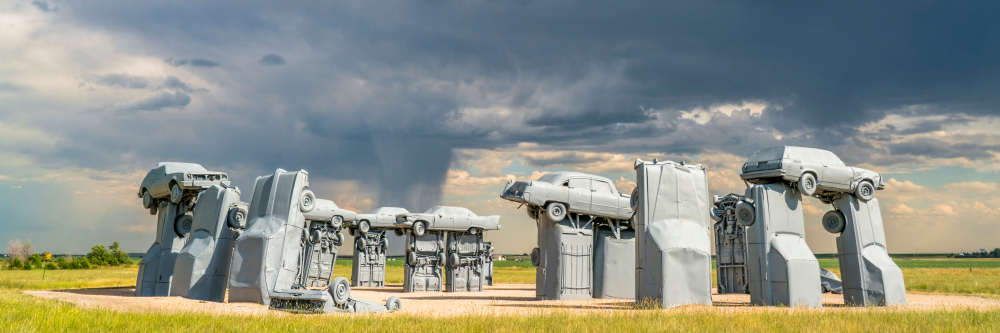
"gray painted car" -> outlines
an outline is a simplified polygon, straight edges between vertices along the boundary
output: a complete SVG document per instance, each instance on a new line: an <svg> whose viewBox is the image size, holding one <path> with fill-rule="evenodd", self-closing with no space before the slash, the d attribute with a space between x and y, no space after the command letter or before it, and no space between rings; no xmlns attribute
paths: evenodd
<svg viewBox="0 0 1000 333"><path fill-rule="evenodd" d="M820 149L788 146L762 148L749 158L742 168L741 178L749 182L764 184L782 180L795 184L802 194L817 197L826 202L832 202L833 196L838 193L850 193L865 201L873 199L875 190L885 189L882 177L877 173L866 169L847 166L843 161L832 152Z"/></svg>
<svg viewBox="0 0 1000 333"><path fill-rule="evenodd" d="M396 223L397 227L405 229L412 229L417 236L422 236L426 230L465 231L472 233L477 233L486 230L500 230L499 215L485 216L479 216L467 209L462 207L442 206L436 206L423 213L413 213L401 214L396 216Z"/></svg>
<svg viewBox="0 0 1000 333"><path fill-rule="evenodd" d="M561 221L569 212L615 219L630 219L633 214L630 204L630 196L617 191L612 181L604 177L589 174L572 172L556 172L546 174L534 181L526 180L508 182L500 198L528 205L528 215L533 219L537 219L539 213L544 212L549 214L549 218L555 221Z"/></svg>
<svg viewBox="0 0 1000 333"><path fill-rule="evenodd" d="M218 184L230 185L227 174L222 172L214 172L208 171L200 165L191 163L167 162L161 162L148 173L141 184L138 196L143 199L143 206L148 209L152 209L158 199L166 198L174 203L180 203L184 197Z"/></svg>
<svg viewBox="0 0 1000 333"><path fill-rule="evenodd" d="M410 212L404 208L394 207L379 207L366 214L357 214L356 218L348 223L348 227L352 229L350 234L354 235L355 231L354 229L358 229L362 232L366 232L371 228L396 228L396 215L409 214Z"/></svg>

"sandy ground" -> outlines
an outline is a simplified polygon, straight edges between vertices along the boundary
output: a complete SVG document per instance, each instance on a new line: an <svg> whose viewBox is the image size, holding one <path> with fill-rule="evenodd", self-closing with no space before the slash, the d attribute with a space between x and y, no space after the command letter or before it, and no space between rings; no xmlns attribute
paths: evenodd
<svg viewBox="0 0 1000 333"><path fill-rule="evenodd" d="M455 293L433 292L402 293L402 287L398 285L385 288L352 288L352 296L383 304L387 298L395 295L401 299L405 313L438 317L463 315L520 314L539 314L557 312L582 313L610 313L632 310L634 302L630 300L596 299L549 301L535 301L535 284L502 284L488 287L482 292L461 292ZM193 312L213 314L288 315L282 312L269 310L263 305L244 303L218 303L193 300L177 297L135 297L133 288L59 290L51 291L26 291L25 293L39 297L55 299L74 303L85 308L96 308L120 311L158 312ZM909 293L908 305L892 307L899 309L929 310L953 308L971 308L985 310L1000 309L1000 300L982 297L920 294ZM715 294L713 298L714 307L697 306L693 307L715 312L778 311L796 311L785 308L751 306L749 295ZM853 311L859 309L844 306L842 294L823 294L823 308L809 311Z"/></svg>

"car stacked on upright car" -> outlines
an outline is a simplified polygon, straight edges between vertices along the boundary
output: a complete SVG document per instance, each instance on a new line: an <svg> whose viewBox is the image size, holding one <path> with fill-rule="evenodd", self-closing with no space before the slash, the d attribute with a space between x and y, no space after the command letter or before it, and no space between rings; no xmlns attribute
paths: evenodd
<svg viewBox="0 0 1000 333"><path fill-rule="evenodd" d="M500 198L519 203L526 204L529 217L536 220L540 213L545 213L552 221L562 221L569 212L620 220L626 220L632 218L633 212L630 206L631 196L617 192L612 181L604 177L589 174L573 172L554 172L543 175L537 180L531 180L511 181L507 183Z"/></svg>
<svg viewBox="0 0 1000 333"><path fill-rule="evenodd" d="M472 234L479 233L486 230L500 230L499 215L485 216L479 216L467 209L462 207L442 206L436 206L423 213L411 213L401 214L396 216L396 223L397 227L405 229L412 229L415 235L422 236L428 230L467 231Z"/></svg>
<svg viewBox="0 0 1000 333"><path fill-rule="evenodd" d="M402 236L402 230L397 228L396 221L396 216L410 213L407 209L396 207L379 207L366 214L358 214L354 220L348 223L349 231L353 237L358 230L362 233L366 233L372 228L391 228L395 229L397 235Z"/></svg>
<svg viewBox="0 0 1000 333"><path fill-rule="evenodd" d="M752 183L771 183L777 181L786 181L794 184L802 194L819 198L826 203L831 202L832 196L838 193L849 193L864 201L874 198L875 191L885 189L881 175L870 170L848 166L832 152L820 149L789 146L775 146L761 149L749 158L742 168L741 178Z"/></svg>
<svg viewBox="0 0 1000 333"><path fill-rule="evenodd" d="M156 215L157 201L164 198L175 204L182 202L186 198L193 198L197 193L214 185L220 184L226 186L230 185L227 174L222 172L214 172L208 171L200 165L191 163L161 162L148 173L141 184L138 195L143 201L143 206L149 210L152 215Z"/></svg>

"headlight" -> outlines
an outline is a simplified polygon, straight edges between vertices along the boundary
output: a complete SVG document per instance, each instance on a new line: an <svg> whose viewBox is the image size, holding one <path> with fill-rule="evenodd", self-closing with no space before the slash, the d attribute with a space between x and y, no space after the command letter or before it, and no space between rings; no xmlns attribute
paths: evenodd
<svg viewBox="0 0 1000 333"><path fill-rule="evenodd" d="M747 163L744 163L742 167L742 172L744 172L745 174L747 167Z"/></svg>

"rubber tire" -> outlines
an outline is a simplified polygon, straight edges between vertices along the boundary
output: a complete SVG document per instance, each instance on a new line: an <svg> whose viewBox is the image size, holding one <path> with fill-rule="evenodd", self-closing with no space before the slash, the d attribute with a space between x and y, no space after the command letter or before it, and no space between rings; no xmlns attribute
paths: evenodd
<svg viewBox="0 0 1000 333"><path fill-rule="evenodd" d="M854 195L859 199L866 202L871 200L874 198L875 190L876 190L873 184L866 180L860 182L856 187Z"/></svg>
<svg viewBox="0 0 1000 333"><path fill-rule="evenodd" d="M407 257L407 261L410 266L416 266L417 262L417 256L415 252L411 251L409 251Z"/></svg>
<svg viewBox="0 0 1000 333"><path fill-rule="evenodd" d="M141 192L143 192L142 199L143 207L148 209L153 207L156 204L155 201L149 193L145 189Z"/></svg>
<svg viewBox="0 0 1000 333"><path fill-rule="evenodd" d="M343 217L339 216L334 216L331 221L330 224L333 228L338 229L342 227L343 225Z"/></svg>
<svg viewBox="0 0 1000 333"><path fill-rule="evenodd" d="M176 233L181 237L185 237L191 233L193 225L193 216L185 214L179 217L175 220L174 227Z"/></svg>
<svg viewBox="0 0 1000 333"><path fill-rule="evenodd" d="M755 222L755 211L754 206L747 202L741 202L736 205L735 213L736 217L738 223L744 226L752 226Z"/></svg>
<svg viewBox="0 0 1000 333"><path fill-rule="evenodd" d="M362 236L363 237L357 237L356 240L356 248L360 251L365 251L365 250L367 246L367 242L366 238Z"/></svg>
<svg viewBox="0 0 1000 333"><path fill-rule="evenodd" d="M806 196L811 196L815 194L817 182L815 175L807 172L802 174L799 179L798 184L798 188L801 193Z"/></svg>
<svg viewBox="0 0 1000 333"><path fill-rule="evenodd" d="M723 218L722 214L723 210L719 208L713 207L711 208L710 209L710 216L713 221L718 222L722 220Z"/></svg>
<svg viewBox="0 0 1000 333"><path fill-rule="evenodd" d="M415 221L412 227L414 235L419 236L417 237L422 236L425 234L426 230L426 222L422 221Z"/></svg>
<svg viewBox="0 0 1000 333"><path fill-rule="evenodd" d="M474 235L478 234L478 229L474 227L470 227L467 232L472 235Z"/></svg>
<svg viewBox="0 0 1000 333"><path fill-rule="evenodd" d="M367 234L370 229L370 222L366 220L361 220L358 225L358 229L361 233L362 235Z"/></svg>
<svg viewBox="0 0 1000 333"><path fill-rule="evenodd" d="M458 268L460 264L460 258L458 254L456 253L452 253L450 257L449 263L452 268Z"/></svg>
<svg viewBox="0 0 1000 333"><path fill-rule="evenodd" d="M384 237L383 236L380 240L380 246L383 252L387 251L388 247L388 239Z"/></svg>
<svg viewBox="0 0 1000 333"><path fill-rule="evenodd" d="M447 261L447 257L445 253L440 253L439 258L438 266L443 268L446 264Z"/></svg>
<svg viewBox="0 0 1000 333"><path fill-rule="evenodd" d="M639 194L639 190L637 186L632 192L630 198L630 207L633 211L637 211L639 207L640 201Z"/></svg>
<svg viewBox="0 0 1000 333"><path fill-rule="evenodd" d="M350 298L350 283L346 278L342 277L338 277L333 280L329 290L334 302L338 305L342 305L348 302Z"/></svg>
<svg viewBox="0 0 1000 333"><path fill-rule="evenodd" d="M156 214L157 216L158 209L158 205L155 205L149 209L150 214L155 216Z"/></svg>
<svg viewBox="0 0 1000 333"><path fill-rule="evenodd" d="M846 226L846 219L843 214L843 213L838 210L833 210L825 213L822 219L822 224L824 228L830 233L839 234L843 232Z"/></svg>
<svg viewBox="0 0 1000 333"><path fill-rule="evenodd" d="M236 207L231 209L227 215L227 223L230 228L236 229L245 228L246 218L248 213L246 208L242 207Z"/></svg>
<svg viewBox="0 0 1000 333"><path fill-rule="evenodd" d="M300 199L299 203L300 209L302 213L307 213L311 211L315 208L316 200L315 194L311 190L303 189L300 195Z"/></svg>
<svg viewBox="0 0 1000 333"><path fill-rule="evenodd" d="M171 183L170 186L170 194L169 199L172 203L177 204L179 204L183 199L183 191L177 183Z"/></svg>
<svg viewBox="0 0 1000 333"><path fill-rule="evenodd" d="M531 205L533 206L528 206L526 210L527 213L529 218L533 220L537 220L539 216L539 207L535 206Z"/></svg>
<svg viewBox="0 0 1000 333"><path fill-rule="evenodd" d="M401 304L401 300L397 297L396 296L392 296L387 299L386 303L386 307L387 311L391 312L401 310L402 308Z"/></svg>
<svg viewBox="0 0 1000 333"><path fill-rule="evenodd" d="M344 235L343 234L338 232L338 233L335 234L336 236L334 240L334 245L339 246L343 245L344 237Z"/></svg>
<svg viewBox="0 0 1000 333"><path fill-rule="evenodd" d="M537 247L532 250L530 255L531 263L532 265L536 267L540 265L540 251Z"/></svg>
<svg viewBox="0 0 1000 333"><path fill-rule="evenodd" d="M555 222L561 221L566 218L567 212L566 207L564 204L557 202L552 202L547 205L546 212L548 218Z"/></svg>
<svg viewBox="0 0 1000 333"><path fill-rule="evenodd" d="M401 237L405 235L405 231L402 229L401 229L398 228L393 230L395 235Z"/></svg>

